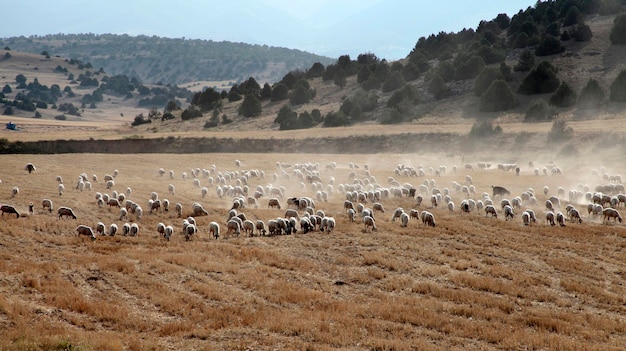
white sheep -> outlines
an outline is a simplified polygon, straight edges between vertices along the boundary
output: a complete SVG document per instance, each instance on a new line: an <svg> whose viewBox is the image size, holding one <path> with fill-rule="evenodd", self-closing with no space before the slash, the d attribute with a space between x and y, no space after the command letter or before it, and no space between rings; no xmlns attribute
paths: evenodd
<svg viewBox="0 0 626 351"><path fill-rule="evenodd" d="M213 236L215 238L213 239L218 239L220 235L220 227L218 223L213 221L209 223L209 234ZM258 221L257 223L257 229L258 227Z"/></svg>
<svg viewBox="0 0 626 351"><path fill-rule="evenodd" d="M332 217L324 217L323 219L327 220L326 221L324 228L327 233L331 233L334 229L336 224L335 219Z"/></svg>
<svg viewBox="0 0 626 351"><path fill-rule="evenodd" d="M244 222L243 220L243 225L242 227L245 233L251 236L253 236L255 227L255 223L250 220L245 220Z"/></svg>
<svg viewBox="0 0 626 351"><path fill-rule="evenodd" d="M138 236L139 232L139 227L137 223L132 223L130 226L130 230L129 235L132 236Z"/></svg>
<svg viewBox="0 0 626 351"><path fill-rule="evenodd" d="M233 233L238 236L240 235L241 227L240 223L237 221L233 219L232 219L227 222L227 232L230 233L232 232Z"/></svg>
<svg viewBox="0 0 626 351"><path fill-rule="evenodd" d="M363 221L366 233L371 227L371 230L376 231L377 229L374 218L370 216L364 216L363 219Z"/></svg>
<svg viewBox="0 0 626 351"><path fill-rule="evenodd" d="M435 219L434 215L431 213L427 211L423 211L421 214L421 216L423 224L434 227L436 226Z"/></svg>
<svg viewBox="0 0 626 351"><path fill-rule="evenodd" d="M168 241L169 241L174 231L173 227L170 225L169 225L165 227L164 234L164 238Z"/></svg>
<svg viewBox="0 0 626 351"><path fill-rule="evenodd" d="M14 186L12 190L12 195L11 197L13 198L19 194L19 188L16 186Z"/></svg>
<svg viewBox="0 0 626 351"><path fill-rule="evenodd" d="M53 209L53 204L52 200L48 199L43 199L42 201L42 205L44 212L46 209L46 207L49 211L49 213L52 213Z"/></svg>
<svg viewBox="0 0 626 351"><path fill-rule="evenodd" d="M565 226L565 218L562 212L558 212L556 215L556 221L561 227Z"/></svg>
<svg viewBox="0 0 626 351"><path fill-rule="evenodd" d="M80 237L81 234L89 237L93 240L96 240L96 237L91 227L84 225L80 225L75 229Z"/></svg>
<svg viewBox="0 0 626 351"><path fill-rule="evenodd" d="M112 223L109 228L108 236L115 236L118 230L118 226L114 223Z"/></svg>
<svg viewBox="0 0 626 351"><path fill-rule="evenodd" d="M400 216L401 226L403 227L407 227L408 225L409 220L409 216L406 212L402 212Z"/></svg>
<svg viewBox="0 0 626 351"><path fill-rule="evenodd" d="M57 210L58 218L60 219L64 216L69 217L67 218L77 219L77 218L74 212L71 208L67 207L61 207Z"/></svg>
<svg viewBox="0 0 626 351"><path fill-rule="evenodd" d="M490 213L492 216L492 218L497 218L497 211L495 207L491 205L488 205L484 207L485 213L485 217L487 217ZM506 205L509 206L511 205Z"/></svg>
<svg viewBox="0 0 626 351"><path fill-rule="evenodd" d="M131 226L130 223L124 223L122 227L122 233L125 237L126 236L130 234L130 230Z"/></svg>
<svg viewBox="0 0 626 351"><path fill-rule="evenodd" d="M391 221L394 222L396 218L400 218L401 214L404 213L404 209L401 207L399 207L395 209L392 215Z"/></svg>
<svg viewBox="0 0 626 351"><path fill-rule="evenodd" d="M99 221L96 225L96 233L101 235L105 235L105 233L106 227L104 223L100 222Z"/></svg>
<svg viewBox="0 0 626 351"><path fill-rule="evenodd" d="M192 215L195 216L204 216L208 215L208 212L204 209L202 205L198 203L193 203L192 206Z"/></svg>
<svg viewBox="0 0 626 351"><path fill-rule="evenodd" d="M127 220L128 218L128 210L125 208L121 208L119 214L119 220Z"/></svg>
<svg viewBox="0 0 626 351"><path fill-rule="evenodd" d="M193 235L197 233L197 228L195 224L190 223L184 228L185 240L188 241L192 238Z"/></svg>
<svg viewBox="0 0 626 351"><path fill-rule="evenodd" d="M507 204L504 208L505 220L508 221L509 219L513 219L515 215L512 206L508 205Z"/></svg>
<svg viewBox="0 0 626 351"><path fill-rule="evenodd" d="M555 220L555 215L553 211L549 211L547 212L546 213L546 220L547 224L552 225L550 226L554 226L556 225Z"/></svg>

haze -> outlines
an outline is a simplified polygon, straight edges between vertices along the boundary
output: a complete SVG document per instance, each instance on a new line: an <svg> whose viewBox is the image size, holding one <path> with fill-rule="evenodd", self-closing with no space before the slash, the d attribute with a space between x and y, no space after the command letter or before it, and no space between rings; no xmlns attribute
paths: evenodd
<svg viewBox="0 0 626 351"><path fill-rule="evenodd" d="M145 35L154 35L164 37L240 42L297 49L331 57L347 54L355 58L361 53L371 52L382 58L393 60L403 58L411 51L419 37L442 31L455 32L465 28L476 28L480 20L491 20L500 13L506 13L511 16L520 10L534 5L535 1L529 0L498 1L494 0L468 1L457 0L427 1L380 0L306 1L276 0L243 0L226 2L187 0L175 3L163 0L103 1L86 2L78 0L66 0L61 2L35 1L15 1L3 8L3 17L0 36L5 37L54 34L58 33L73 34L79 33Z"/></svg>

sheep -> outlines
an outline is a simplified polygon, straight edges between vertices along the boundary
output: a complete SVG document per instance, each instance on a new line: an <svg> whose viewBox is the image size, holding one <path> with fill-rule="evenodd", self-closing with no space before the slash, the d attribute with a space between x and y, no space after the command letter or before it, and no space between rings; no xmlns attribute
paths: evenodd
<svg viewBox="0 0 626 351"><path fill-rule="evenodd" d="M13 198L19 194L19 188L16 186L15 185L12 189L12 195L11 197Z"/></svg>
<svg viewBox="0 0 626 351"><path fill-rule="evenodd" d="M306 217L302 217L299 221L300 226L300 230L305 234L312 230L312 225L310 219Z"/></svg>
<svg viewBox="0 0 626 351"><path fill-rule="evenodd" d="M108 235L111 236L115 236L118 230L118 226L114 223L112 223L109 228Z"/></svg>
<svg viewBox="0 0 626 351"><path fill-rule="evenodd" d="M169 241L174 231L173 227L170 225L169 225L165 227L164 236L164 238L168 241Z"/></svg>
<svg viewBox="0 0 626 351"><path fill-rule="evenodd" d="M374 212L379 211L382 213L386 213L385 212L384 208L382 204L378 202L372 204L372 208Z"/></svg>
<svg viewBox="0 0 626 351"><path fill-rule="evenodd" d="M193 235L197 233L197 226L191 223L184 228L185 240L188 241L193 237Z"/></svg>
<svg viewBox="0 0 626 351"><path fill-rule="evenodd" d="M258 235L262 235L265 236L267 232L265 228L265 223L261 220L257 220L255 224L255 226Z"/></svg>
<svg viewBox="0 0 626 351"><path fill-rule="evenodd" d="M447 205L449 212L453 212L455 211L455 207L454 202L450 201Z"/></svg>
<svg viewBox="0 0 626 351"><path fill-rule="evenodd" d="M120 209L120 214L119 219L120 221L126 219L128 219L128 210L123 207L121 208Z"/></svg>
<svg viewBox="0 0 626 351"><path fill-rule="evenodd" d="M436 195L432 195L431 198L431 204L433 208L437 208L438 204L438 197Z"/></svg>
<svg viewBox="0 0 626 351"><path fill-rule="evenodd" d="M129 223L125 223L122 227L122 233L125 237L126 236L130 234L131 225Z"/></svg>
<svg viewBox="0 0 626 351"><path fill-rule="evenodd" d="M364 216L363 218L364 228L365 226L365 231L368 232L371 227L372 232L373 231L376 231L377 229L374 218L370 216Z"/></svg>
<svg viewBox="0 0 626 351"><path fill-rule="evenodd" d="M255 223L250 220L245 220L244 219L242 229L243 227L244 232L250 236L253 236L255 227Z"/></svg>
<svg viewBox="0 0 626 351"><path fill-rule="evenodd" d="M325 220L326 218L326 223L324 227L324 228L327 233L331 233L334 230L335 226L335 219L332 217L324 217Z"/></svg>
<svg viewBox="0 0 626 351"><path fill-rule="evenodd" d="M192 206L192 210L193 216L207 216L208 214L208 212L204 209L202 205L198 203L193 203Z"/></svg>
<svg viewBox="0 0 626 351"><path fill-rule="evenodd" d="M176 203L175 207L175 211L178 217L181 218L182 216L182 210L183 212L182 204L180 203Z"/></svg>
<svg viewBox="0 0 626 351"><path fill-rule="evenodd" d="M578 210L574 208L568 212L572 222L577 222L580 224L582 224L582 219Z"/></svg>
<svg viewBox="0 0 626 351"><path fill-rule="evenodd" d="M96 237L91 227L84 225L81 225L77 226L75 230L76 230L79 236L82 235L84 235L89 237L93 240L92 241L96 240Z"/></svg>
<svg viewBox="0 0 626 351"><path fill-rule="evenodd" d="M565 220L564 216L562 212L557 212L556 217L556 221L561 227L565 226Z"/></svg>
<svg viewBox="0 0 626 351"><path fill-rule="evenodd" d="M507 222L509 219L513 219L515 215L512 206L508 205L507 205L504 207L505 219Z"/></svg>
<svg viewBox="0 0 626 351"><path fill-rule="evenodd" d="M524 211L521 215L521 216L524 226L526 226L530 225L530 214L526 211Z"/></svg>
<svg viewBox="0 0 626 351"><path fill-rule="evenodd" d="M549 200L546 200L545 205L547 210L550 211L554 211L554 207L553 203Z"/></svg>
<svg viewBox="0 0 626 351"><path fill-rule="evenodd" d="M405 212L404 211L403 208L399 207L395 209L392 215L391 221L394 222L396 218L400 218L401 214Z"/></svg>
<svg viewBox="0 0 626 351"><path fill-rule="evenodd" d="M227 223L227 232L229 233L233 232L234 234L238 236L240 235L241 227L238 221L230 219Z"/></svg>
<svg viewBox="0 0 626 351"><path fill-rule="evenodd" d="M492 218L497 218L497 211L495 207L491 205L488 205L484 207L485 213L485 217L487 217L490 213L492 216Z"/></svg>
<svg viewBox="0 0 626 351"><path fill-rule="evenodd" d="M58 217L60 220L63 216L74 219L77 219L77 217L72 209L68 207L59 207L57 211L58 215Z"/></svg>
<svg viewBox="0 0 626 351"><path fill-rule="evenodd" d="M408 225L409 220L409 216L406 212L402 212L400 216L401 226L403 227L407 227Z"/></svg>
<svg viewBox="0 0 626 351"><path fill-rule="evenodd" d="M137 205L135 209L135 216L137 220L140 220L142 218L143 212L142 208L141 207Z"/></svg>
<svg viewBox="0 0 626 351"><path fill-rule="evenodd" d="M419 220L419 211L415 209L410 209L409 213L409 217L416 220Z"/></svg>
<svg viewBox="0 0 626 351"><path fill-rule="evenodd" d="M498 194L501 198L505 195L510 195L510 191L505 188L501 186L492 186L492 191L494 200Z"/></svg>
<svg viewBox="0 0 626 351"><path fill-rule="evenodd" d="M130 230L129 235L135 237L133 236L138 236L139 231L139 227L137 223L132 223L130 226Z"/></svg>
<svg viewBox="0 0 626 351"><path fill-rule="evenodd" d="M431 213L427 211L423 211L421 214L421 216L423 224L434 227L436 226L435 219L434 215Z"/></svg>
<svg viewBox="0 0 626 351"><path fill-rule="evenodd" d="M418 194L416 198L416 206L419 207L420 207L423 200L423 196L420 194Z"/></svg>
<svg viewBox="0 0 626 351"><path fill-rule="evenodd" d="M279 201L277 198L270 198L268 201L268 208L276 208L280 210L281 209Z"/></svg>
<svg viewBox="0 0 626 351"><path fill-rule="evenodd" d="M356 214L354 210L355 209L349 209L347 213L348 217L348 218L351 222L355 222L355 214Z"/></svg>
<svg viewBox="0 0 626 351"><path fill-rule="evenodd" d="M161 209L161 201L159 200L156 200L149 202L149 214L152 214L153 212L154 211L159 212Z"/></svg>
<svg viewBox="0 0 626 351"><path fill-rule="evenodd" d="M346 212L351 209L354 210L354 206L352 201L348 200L345 200L344 203L344 207L343 207Z"/></svg>
<svg viewBox="0 0 626 351"><path fill-rule="evenodd" d="M163 236L165 235L165 224L161 222L160 221L157 225L156 230L157 228L157 233L158 233Z"/></svg>
<svg viewBox="0 0 626 351"><path fill-rule="evenodd" d="M213 221L209 223L209 234L213 236L214 239L218 239L220 235L220 227L218 223L214 221Z"/></svg>
<svg viewBox="0 0 626 351"><path fill-rule="evenodd" d="M13 206L4 204L6 205L0 205L0 212L2 212L2 216L6 213L11 214L15 214L17 219L18 218L20 217L20 214Z"/></svg>
<svg viewBox="0 0 626 351"><path fill-rule="evenodd" d="M36 170L36 167L31 163L27 163L25 167L25 170L27 170L29 174Z"/></svg>
<svg viewBox="0 0 626 351"><path fill-rule="evenodd" d="M293 209L286 209L284 217L287 218L294 217L298 219L300 218L297 211Z"/></svg>
<svg viewBox="0 0 626 351"><path fill-rule="evenodd" d="M49 211L49 213L52 213L53 209L53 204L51 200L49 199L43 199L42 201L42 205L44 212L46 209L46 207Z"/></svg>
<svg viewBox="0 0 626 351"><path fill-rule="evenodd" d="M201 198L205 198L208 194L208 188L206 187L202 187L201 190Z"/></svg>
<svg viewBox="0 0 626 351"><path fill-rule="evenodd" d="M107 203L107 204L110 208L112 207L116 207L120 208L121 206L119 200L116 198L110 198Z"/></svg>
<svg viewBox="0 0 626 351"><path fill-rule="evenodd" d="M553 211L549 211L547 212L546 213L546 220L547 224L552 225L550 226L554 226L556 225L555 220L555 215Z"/></svg>
<svg viewBox="0 0 626 351"><path fill-rule="evenodd" d="M104 223L100 222L99 221L96 225L96 234L105 235L105 233L106 225Z"/></svg>
<svg viewBox="0 0 626 351"><path fill-rule="evenodd" d="M622 223L622 218L619 212L613 208L607 208L602 211L603 217L603 222L609 222L612 217L614 221L615 222L620 221L618 222Z"/></svg>

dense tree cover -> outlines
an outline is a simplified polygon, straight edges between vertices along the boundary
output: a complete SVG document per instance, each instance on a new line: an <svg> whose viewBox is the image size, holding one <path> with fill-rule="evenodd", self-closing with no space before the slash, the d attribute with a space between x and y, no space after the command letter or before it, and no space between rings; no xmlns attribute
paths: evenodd
<svg viewBox="0 0 626 351"><path fill-rule="evenodd" d="M246 94L244 99L238 110L238 114L247 118L260 116L262 109L261 102L257 96L253 94L249 93L250 94Z"/></svg>
<svg viewBox="0 0 626 351"><path fill-rule="evenodd" d="M538 100L530 104L525 113L524 120L526 122L540 122L550 120L555 116L556 112L555 108L550 106L543 100Z"/></svg>
<svg viewBox="0 0 626 351"><path fill-rule="evenodd" d="M492 67L487 67L483 69L476 79L474 85L474 94L477 96L481 96L489 87L492 83L494 81L501 78L500 71Z"/></svg>
<svg viewBox="0 0 626 351"><path fill-rule="evenodd" d="M508 84L503 80L497 79L491 83L491 84L481 97L479 107L482 112L492 112L505 111L514 108L518 104L514 94Z"/></svg>
<svg viewBox="0 0 626 351"><path fill-rule="evenodd" d="M526 95L551 93L559 87L560 82L556 75L557 69L552 64L547 61L543 61L525 77L518 89L518 93Z"/></svg>
<svg viewBox="0 0 626 351"><path fill-rule="evenodd" d="M312 127L320 123L322 119L320 111L317 108L310 112L306 111L302 112L299 114L291 109L290 105L284 105L279 111L274 121L275 124L279 124L279 130L303 129Z"/></svg>
<svg viewBox="0 0 626 351"><path fill-rule="evenodd" d="M203 111L208 111L213 109L219 100L220 101L222 99L221 94L212 88L208 88L203 91L194 94L190 104L196 106Z"/></svg>

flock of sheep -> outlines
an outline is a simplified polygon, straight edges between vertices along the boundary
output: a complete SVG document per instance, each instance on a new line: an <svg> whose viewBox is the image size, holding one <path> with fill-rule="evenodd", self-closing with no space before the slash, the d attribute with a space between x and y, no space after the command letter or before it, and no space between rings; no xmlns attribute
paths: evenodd
<svg viewBox="0 0 626 351"><path fill-rule="evenodd" d="M448 167L417 167L401 164L390 170L385 184L380 184L367 165L348 164L347 176L341 176L336 163L331 162L322 167L316 162L292 163L277 162L275 170L241 169L241 161L235 160L233 169L219 169L214 165L208 168L191 168L177 176L174 170L158 169L155 175L157 183L162 182L169 196L176 196L175 180L189 181L194 191L190 209L184 213L185 204L177 201L170 212L170 200L160 197L155 189L143 200L136 200L130 185L123 191L117 192L115 181L119 174L117 170L105 175L101 183L96 175L79 174L71 190L81 193L94 193L92 207L75 210L67 206L61 206L56 209L57 218L81 221L81 212L102 210L119 211L120 231L116 222L106 226L102 220L92 224L78 224L74 232L95 240L99 236L138 236L143 215L158 216L159 221L155 228L143 228L142 231L155 232L167 241L177 232L190 241L200 233L206 233L213 239L234 235L271 236L316 232L333 233L338 222L334 217L341 216L349 225L362 223L364 232L380 230L376 223L383 221L391 225L397 220L401 227L408 227L412 220L424 226L437 227L435 215L443 211L466 216L476 212L495 219L502 216L507 222L519 217L523 225L528 226L540 223L536 211L543 211L547 225L566 226L566 222L581 224L586 211L586 218L602 218L603 223L622 223L618 207L626 205L626 197L620 175L608 175L604 169L591 172L602 183L594 187L582 184L566 193L565 188L559 187L554 195L546 185L540 191L548 199L542 204L538 201L535 190L530 187L515 196L504 186L491 186L491 194L476 188L473 178L474 164L467 164L462 167L451 166L452 175L460 180L438 185L438 178L448 174ZM495 167L486 162L477 162L478 171L501 172L514 171L518 176L521 168L515 164L499 164ZM203 229L195 217L210 216L201 201L221 204L208 206L210 212L228 212L224 218L215 218ZM0 203L0 212L20 219L21 214L14 205ZM46 197L41 202L42 213L52 214L55 208L51 197ZM66 189L62 176L56 175L56 193L61 202ZM543 176L558 176L562 174L561 169L550 163L544 168ZM385 211L385 204L395 205L389 220L379 218ZM11 191L11 200L21 195L16 185ZM268 211L280 214L266 219L259 218L259 214L267 216ZM30 162L25 167L29 174L37 170ZM36 213L32 201L29 206L29 216ZM401 202L412 206L407 210L396 205ZM401 177L407 180L417 179L418 183L400 182ZM328 204L343 202L343 209ZM535 167L534 172L538 177L541 173Z"/></svg>

